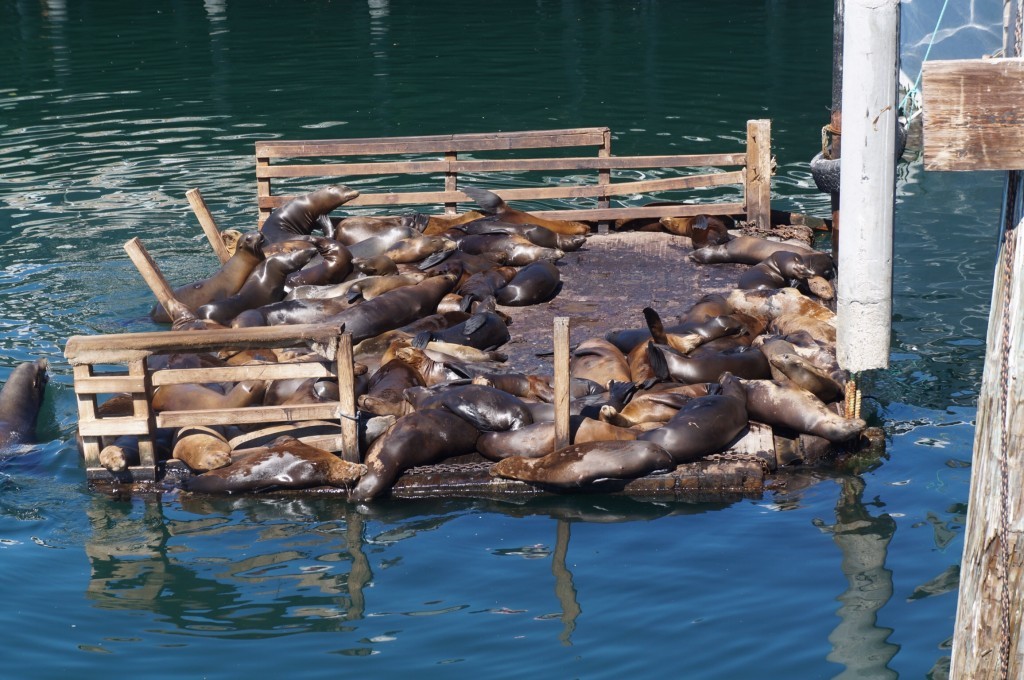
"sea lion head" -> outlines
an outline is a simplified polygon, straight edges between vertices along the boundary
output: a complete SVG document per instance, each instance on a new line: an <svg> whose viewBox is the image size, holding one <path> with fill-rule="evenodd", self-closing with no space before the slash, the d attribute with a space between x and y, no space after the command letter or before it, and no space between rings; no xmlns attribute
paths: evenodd
<svg viewBox="0 0 1024 680"><path fill-rule="evenodd" d="M265 258L263 247L266 242L266 238L260 231L250 231L241 236L235 247L236 252L241 251L247 252L255 256L261 260Z"/></svg>

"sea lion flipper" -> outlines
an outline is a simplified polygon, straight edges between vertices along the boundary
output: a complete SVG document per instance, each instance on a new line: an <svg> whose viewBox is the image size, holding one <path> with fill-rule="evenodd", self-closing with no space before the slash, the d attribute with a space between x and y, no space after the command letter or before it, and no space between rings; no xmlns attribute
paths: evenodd
<svg viewBox="0 0 1024 680"><path fill-rule="evenodd" d="M479 187L467 186L459 189L468 196L482 208L485 212L498 213L505 207L505 202L496 194L488 190Z"/></svg>
<svg viewBox="0 0 1024 680"><path fill-rule="evenodd" d="M659 314L652 307L644 307L643 312L648 327L655 342L659 344L668 344L667 335L664 329L664 326Z"/></svg>
<svg viewBox="0 0 1024 680"><path fill-rule="evenodd" d="M670 375L667 361L662 350L653 342L648 342L647 349L647 354L653 371L656 377L661 381L666 381L670 379Z"/></svg>
<svg viewBox="0 0 1024 680"><path fill-rule="evenodd" d="M435 252L422 260L417 267L418 270L425 271L447 259L456 250L444 250Z"/></svg>
<svg viewBox="0 0 1024 680"><path fill-rule="evenodd" d="M357 288L356 286L351 286L347 292L346 297L346 302L353 303L362 298L363 296L362 290Z"/></svg>
<svg viewBox="0 0 1024 680"><path fill-rule="evenodd" d="M463 323L463 335L468 336L483 327L487 320L487 316L484 314L475 314Z"/></svg>
<svg viewBox="0 0 1024 680"><path fill-rule="evenodd" d="M417 349L424 350L431 340L431 332L426 330L416 334L412 340L411 345Z"/></svg>

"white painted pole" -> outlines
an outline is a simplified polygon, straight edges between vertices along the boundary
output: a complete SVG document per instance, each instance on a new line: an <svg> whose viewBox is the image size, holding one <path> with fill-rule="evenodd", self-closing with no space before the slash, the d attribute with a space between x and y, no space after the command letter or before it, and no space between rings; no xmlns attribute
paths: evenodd
<svg viewBox="0 0 1024 680"><path fill-rule="evenodd" d="M899 48L899 0L845 0L842 106L843 119L840 191L840 211L842 222L838 246L837 327L837 355L840 366L853 373L888 366L891 328L893 225Z"/></svg>

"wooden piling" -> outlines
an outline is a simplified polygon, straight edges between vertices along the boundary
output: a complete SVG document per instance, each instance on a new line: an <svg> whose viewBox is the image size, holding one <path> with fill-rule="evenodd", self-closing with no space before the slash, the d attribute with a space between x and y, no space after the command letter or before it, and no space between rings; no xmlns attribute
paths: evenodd
<svg viewBox="0 0 1024 680"><path fill-rule="evenodd" d="M351 333L342 333L339 339L339 344L336 358L335 371L338 379L339 397L339 417L341 426L342 442L341 456L344 460L354 463L360 463L360 454L358 436L358 422L356 418L356 403L352 340Z"/></svg>
<svg viewBox="0 0 1024 680"><path fill-rule="evenodd" d="M747 219L756 225L758 230L768 230L770 226L770 204L772 164L770 139L771 131L771 120L750 120L747 124L747 159L745 193Z"/></svg>
<svg viewBox="0 0 1024 680"><path fill-rule="evenodd" d="M555 440L554 449L558 450L570 445L570 396L569 317L555 317L553 321L553 332L554 354L553 364L554 372Z"/></svg>
<svg viewBox="0 0 1024 680"><path fill-rule="evenodd" d="M221 264L225 263L231 256L224 244L215 221L206 204L198 188L187 190L186 195L191 207Z"/></svg>
<svg viewBox="0 0 1024 680"><path fill-rule="evenodd" d="M192 311L183 303L175 297L172 289L160 271L156 263L149 254L139 238L135 237L125 243L124 248L128 255L159 302L173 321L184 315L191 315Z"/></svg>

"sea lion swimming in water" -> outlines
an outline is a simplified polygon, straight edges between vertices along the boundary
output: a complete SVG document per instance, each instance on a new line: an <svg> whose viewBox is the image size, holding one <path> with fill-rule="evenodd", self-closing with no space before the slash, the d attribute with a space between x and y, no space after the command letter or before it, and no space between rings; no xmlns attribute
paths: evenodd
<svg viewBox="0 0 1024 680"><path fill-rule="evenodd" d="M44 358L33 361L22 362L15 367L0 392L0 453L21 444L34 441L37 417L48 380L48 361Z"/></svg>
<svg viewBox="0 0 1024 680"><path fill-rule="evenodd" d="M328 215L332 210L358 196L360 192L341 185L336 185L321 189L293 199L281 207L273 211L262 226L261 231L269 242L278 242L311 235L314 230L320 229L326 237L334 237L334 226Z"/></svg>

